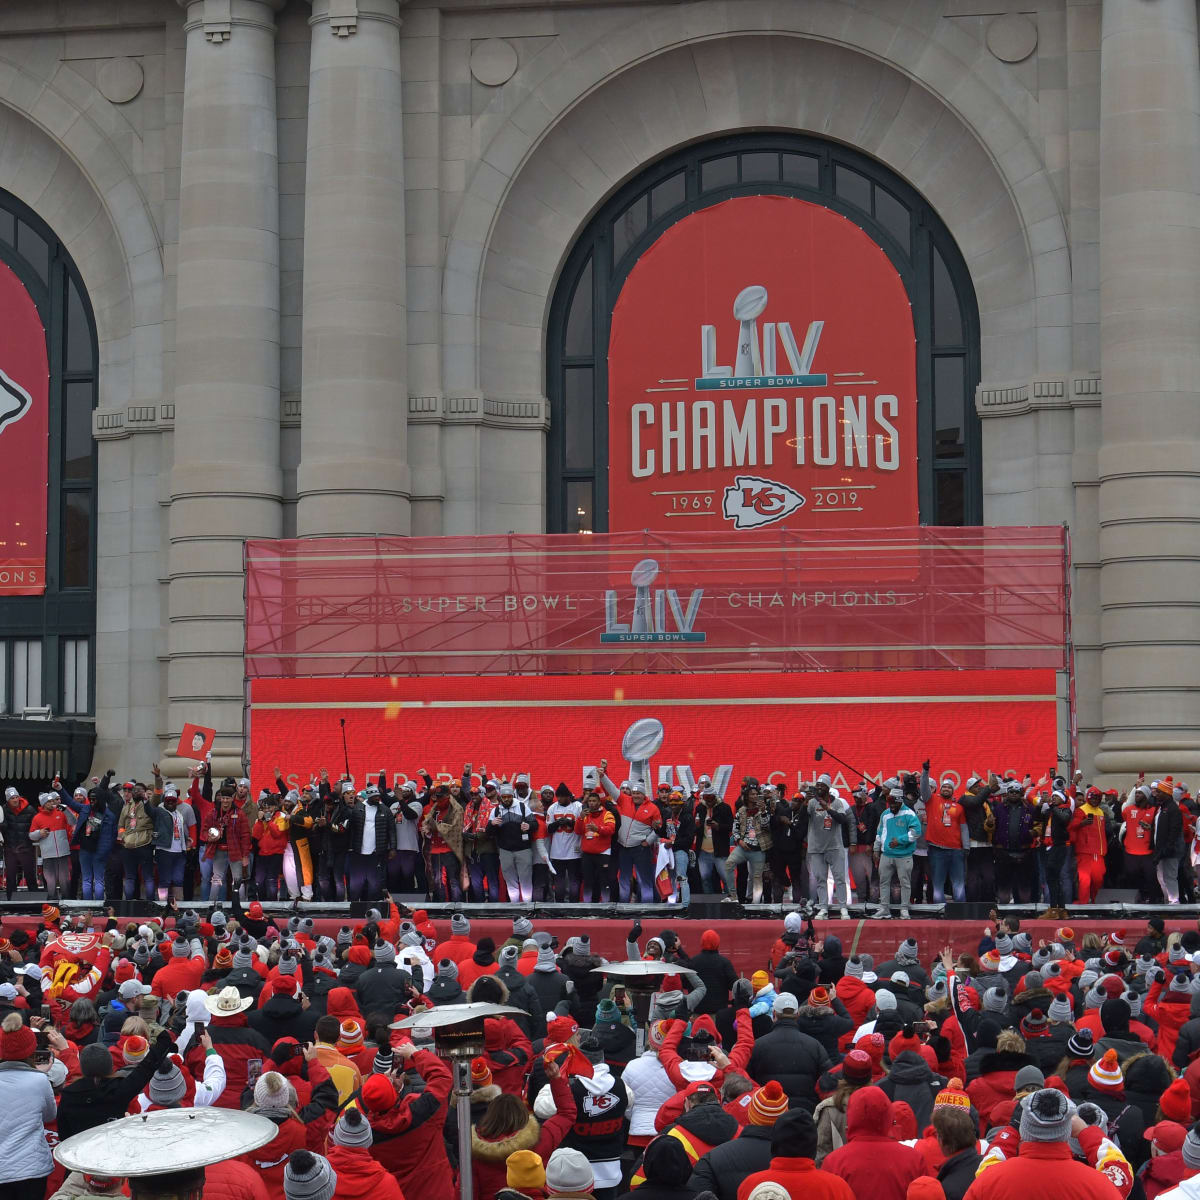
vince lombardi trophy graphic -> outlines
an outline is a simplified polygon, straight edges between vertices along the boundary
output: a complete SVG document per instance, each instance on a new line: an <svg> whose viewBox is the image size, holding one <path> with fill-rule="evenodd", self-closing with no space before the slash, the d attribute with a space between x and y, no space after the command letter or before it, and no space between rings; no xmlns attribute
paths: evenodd
<svg viewBox="0 0 1200 1200"><path fill-rule="evenodd" d="M655 632L651 595L651 586L659 571L659 565L655 559L647 558L638 562L631 572L631 581L635 588L634 606L630 629L631 634L645 634Z"/></svg>
<svg viewBox="0 0 1200 1200"><path fill-rule="evenodd" d="M761 377L763 373L762 358L757 325L757 319L767 307L768 292L762 285L751 285L739 292L734 301L733 315L740 323L737 354L734 369L734 377Z"/></svg>
<svg viewBox="0 0 1200 1200"><path fill-rule="evenodd" d="M644 790L650 789L650 760L661 747L665 732L663 724L657 718L642 718L632 723L623 736L621 748L622 756L628 762L630 783L639 782Z"/></svg>

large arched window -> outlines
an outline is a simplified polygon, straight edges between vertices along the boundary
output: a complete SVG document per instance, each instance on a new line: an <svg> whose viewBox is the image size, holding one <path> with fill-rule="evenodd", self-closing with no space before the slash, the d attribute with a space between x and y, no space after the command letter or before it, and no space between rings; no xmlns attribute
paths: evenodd
<svg viewBox="0 0 1200 1200"><path fill-rule="evenodd" d="M96 617L96 503L97 457L91 418L97 401L97 343L93 313L77 269L57 237L31 209L9 194L0 190L0 261L14 273L34 304L45 337L49 371L47 408L44 582L40 594L0 594L0 716L27 717L47 707L53 719L89 718L95 709L94 652ZM70 760L86 760L83 750L57 758L53 738L41 737L42 749L24 750L9 730L0 746L0 778L29 779L49 777L58 768L66 778Z"/></svg>
<svg viewBox="0 0 1200 1200"><path fill-rule="evenodd" d="M598 212L570 254L559 281L550 314L547 387L552 406L548 450L548 529L553 532L605 531L608 527L608 346L612 312L626 278L641 255L669 227L689 214L734 197L769 194L796 196L838 212L863 229L883 249L901 277L910 299L917 345L918 500L921 523L945 525L980 524L982 517L980 428L972 397L979 380L978 314L967 269L944 223L916 192L879 163L838 144L795 134L747 134L699 144L663 159L618 191Z"/></svg>

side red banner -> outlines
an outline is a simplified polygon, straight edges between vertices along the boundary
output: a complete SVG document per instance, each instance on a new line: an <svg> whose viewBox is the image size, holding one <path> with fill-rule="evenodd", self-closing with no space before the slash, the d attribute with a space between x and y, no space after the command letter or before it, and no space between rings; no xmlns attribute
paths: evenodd
<svg viewBox="0 0 1200 1200"><path fill-rule="evenodd" d="M0 595L39 595L45 592L48 460L48 362L45 330L34 302L23 284L10 268L0 262L0 461L4 464L0 476Z"/></svg>

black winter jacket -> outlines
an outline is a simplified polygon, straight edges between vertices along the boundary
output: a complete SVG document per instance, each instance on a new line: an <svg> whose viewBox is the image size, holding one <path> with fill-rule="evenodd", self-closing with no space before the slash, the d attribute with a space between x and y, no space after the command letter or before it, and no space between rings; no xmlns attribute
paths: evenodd
<svg viewBox="0 0 1200 1200"><path fill-rule="evenodd" d="M316 1021L320 1014L314 1008L304 1009L299 1001L290 996L276 993L271 995L261 1009L251 1010L247 1016L249 1026L264 1037L272 1046L282 1037L294 1037L302 1045L312 1039Z"/></svg>
<svg viewBox="0 0 1200 1200"><path fill-rule="evenodd" d="M797 1027L820 1043L831 1061L839 1057L838 1040L842 1035L853 1032L857 1024L845 1014L844 1007L835 1001L842 1010L841 1015L836 1011L804 1005L800 1008L796 1021Z"/></svg>
<svg viewBox="0 0 1200 1200"><path fill-rule="evenodd" d="M507 1003L522 1010L523 1015L514 1015L513 1019L532 1041L545 1036L546 1019L544 1009L538 994L527 978L514 967L500 967L495 976L508 988L508 998Z"/></svg>
<svg viewBox="0 0 1200 1200"><path fill-rule="evenodd" d="M364 827L368 816L373 814L375 822L375 854L383 856L396 848L395 819L389 808L383 803L373 806L368 803L358 803L348 810L344 805L341 814L336 818L338 823L345 825L347 842L346 848L349 853L361 853Z"/></svg>
<svg viewBox="0 0 1200 1200"><path fill-rule="evenodd" d="M393 1013L410 1001L408 990L412 983L412 978L408 971L402 969L393 964L380 964L364 971L355 982L354 987L361 1012L366 1013L377 1011Z"/></svg>
<svg viewBox="0 0 1200 1200"><path fill-rule="evenodd" d="M820 1042L800 1029L795 1020L780 1019L772 1031L756 1041L747 1069L748 1076L760 1085L772 1080L778 1081L789 1098L789 1107L805 1109L811 1113L817 1103L816 1084L821 1074L831 1066L830 1056Z"/></svg>
<svg viewBox="0 0 1200 1200"><path fill-rule="evenodd" d="M963 1200L967 1190L973 1182L982 1157L976 1148L967 1148L946 1159L938 1171L937 1178L941 1184L947 1200Z"/></svg>
<svg viewBox="0 0 1200 1200"><path fill-rule="evenodd" d="M60 1140L123 1117L129 1104L149 1083L159 1064L171 1048L169 1044L155 1041L142 1061L127 1074L98 1079L91 1077L80 1078L62 1090L59 1102L57 1126Z"/></svg>
<svg viewBox="0 0 1200 1200"><path fill-rule="evenodd" d="M697 1009L699 1013L714 1014L728 1004L730 990L738 977L731 961L718 951L702 950L692 957L690 965L705 986L706 992Z"/></svg>
<svg viewBox="0 0 1200 1200"><path fill-rule="evenodd" d="M689 1184L696 1191L707 1190L713 1192L719 1200L736 1200L740 1184L749 1175L770 1168L772 1126L745 1126L737 1138L716 1146L696 1162Z"/></svg>
<svg viewBox="0 0 1200 1200"><path fill-rule="evenodd" d="M696 826L695 845L698 850L702 844L707 820L712 819L714 823L711 832L714 858L727 858L730 851L730 838L734 820L733 811L725 801L719 801L710 809L704 802L698 802L695 809L695 820Z"/></svg>
<svg viewBox="0 0 1200 1200"><path fill-rule="evenodd" d="M915 1114L918 1131L924 1130L930 1124L935 1094L946 1086L948 1080L934 1073L922 1056L913 1051L906 1050L901 1052L893 1062L890 1072L877 1085L894 1101L903 1101L909 1104Z"/></svg>
<svg viewBox="0 0 1200 1200"><path fill-rule="evenodd" d="M559 1004L567 1000L569 992L567 977L558 970L542 971L535 968L526 978L529 985L537 995L542 1006L543 1012L550 1020L550 1014L555 1013Z"/></svg>

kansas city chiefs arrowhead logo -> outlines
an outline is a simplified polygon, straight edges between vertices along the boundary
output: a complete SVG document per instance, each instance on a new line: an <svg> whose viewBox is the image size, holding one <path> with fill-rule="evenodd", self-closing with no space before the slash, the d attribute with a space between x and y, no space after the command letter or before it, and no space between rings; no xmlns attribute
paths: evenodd
<svg viewBox="0 0 1200 1200"><path fill-rule="evenodd" d="M0 369L0 433L11 424L16 422L30 410L32 399L29 393Z"/></svg>
<svg viewBox="0 0 1200 1200"><path fill-rule="evenodd" d="M805 505L805 497L787 485L750 475L737 475L732 486L725 487L723 501L723 515L733 522L735 529L753 529L781 520Z"/></svg>

